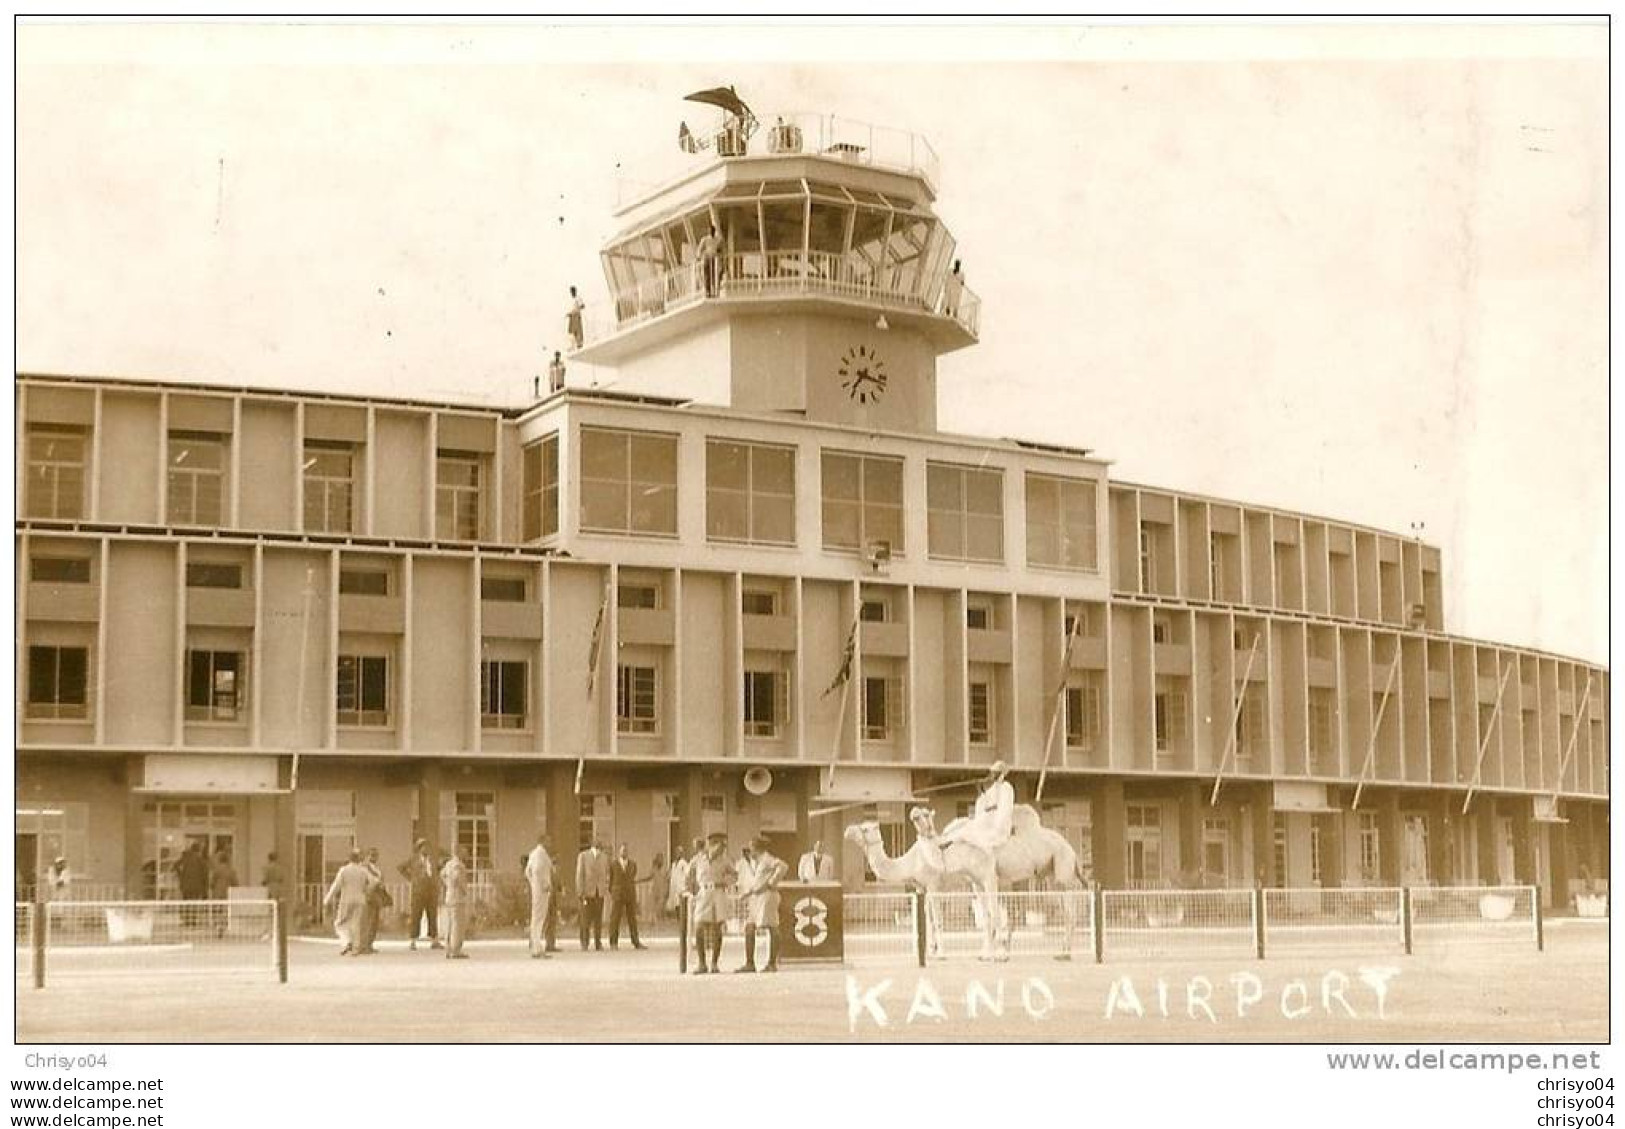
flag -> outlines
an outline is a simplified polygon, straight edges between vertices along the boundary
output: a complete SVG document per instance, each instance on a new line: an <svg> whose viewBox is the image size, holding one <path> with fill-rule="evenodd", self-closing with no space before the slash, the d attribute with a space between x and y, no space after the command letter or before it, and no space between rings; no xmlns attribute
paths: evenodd
<svg viewBox="0 0 1625 1129"><path fill-rule="evenodd" d="M592 631L587 678L587 692L590 699L593 695L600 662L603 632L609 600L609 586L606 578L603 596Z"/></svg>
<svg viewBox="0 0 1625 1129"><path fill-rule="evenodd" d="M832 681L820 697L826 697L844 685L850 680L855 656L855 645L858 623L855 619L846 640L841 664Z"/></svg>

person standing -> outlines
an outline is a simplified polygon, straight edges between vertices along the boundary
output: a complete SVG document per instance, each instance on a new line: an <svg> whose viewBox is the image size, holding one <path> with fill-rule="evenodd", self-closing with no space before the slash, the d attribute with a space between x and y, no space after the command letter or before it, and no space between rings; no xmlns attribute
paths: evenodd
<svg viewBox="0 0 1625 1129"><path fill-rule="evenodd" d="M553 888L553 862L547 849L545 834L539 834L535 845L527 857L524 870L530 895L529 952L532 959L541 959L547 957L546 927L552 910Z"/></svg>
<svg viewBox="0 0 1625 1129"><path fill-rule="evenodd" d="M611 865L609 883L611 902L611 911L609 927L611 950L617 949L622 921L626 922L632 947L640 950L646 948L639 939L637 916L637 866L630 856L628 846L623 843L620 847L616 858Z"/></svg>
<svg viewBox="0 0 1625 1129"><path fill-rule="evenodd" d="M236 872L231 864L229 851L222 847L216 854L210 873L210 897L212 901L223 902L228 899L231 888L238 884ZM210 908L210 915L217 937L224 937L227 926L227 907L213 904Z"/></svg>
<svg viewBox="0 0 1625 1129"><path fill-rule="evenodd" d="M754 878L754 861L751 843L747 843L742 849L740 857L735 866L736 884L725 900L723 916L725 921L737 921L742 925L745 914L743 899L738 894L752 885Z"/></svg>
<svg viewBox="0 0 1625 1129"><path fill-rule="evenodd" d="M706 235L701 238L697 248L705 297L716 297L719 291L720 277L720 260L722 243L715 226L711 225Z"/></svg>
<svg viewBox="0 0 1625 1129"><path fill-rule="evenodd" d="M468 959L463 950L469 904L469 873L465 858L466 848L459 846L445 863L440 873L440 884L443 892L442 911L447 929L446 953L447 959Z"/></svg>
<svg viewBox="0 0 1625 1129"><path fill-rule="evenodd" d="M767 960L761 972L778 972L778 919L780 908L779 885L788 874L788 865L772 855L765 839L758 838L752 841L752 871L749 885L741 885L743 903L745 964L734 971L741 973L757 971L755 960L756 936L759 930L766 933L768 944Z"/></svg>
<svg viewBox="0 0 1625 1129"><path fill-rule="evenodd" d="M798 865L798 880L802 882L833 882L835 878L834 858L824 851L824 845L821 840L814 843L812 849L801 856Z"/></svg>
<svg viewBox="0 0 1625 1129"><path fill-rule="evenodd" d="M957 317L962 298L965 283L960 260L955 260L951 272L947 277L944 285L942 311L947 317Z"/></svg>
<svg viewBox="0 0 1625 1129"><path fill-rule="evenodd" d="M399 866L398 871L409 884L409 913L407 928L410 949L416 951L420 925L426 917L426 936L433 950L443 948L438 936L436 913L438 900L437 868L426 839L419 838L414 842L414 855Z"/></svg>
<svg viewBox="0 0 1625 1129"><path fill-rule="evenodd" d="M563 391L565 387L566 367L560 352L556 351L549 366L549 394L555 394Z"/></svg>
<svg viewBox="0 0 1625 1129"><path fill-rule="evenodd" d="M286 897L284 872L277 852L273 851L268 853L262 873L262 884L266 890L267 898L280 902Z"/></svg>
<svg viewBox="0 0 1625 1129"><path fill-rule="evenodd" d="M667 893L658 908L668 916L676 916L680 900L687 888L687 876L690 864L684 847L680 844L673 849L673 858L669 872Z"/></svg>
<svg viewBox="0 0 1625 1129"><path fill-rule="evenodd" d="M342 943L340 955L352 955L358 947L360 921L371 876L362 863L362 856L360 850L351 850L348 860L338 871L323 901L324 908L335 908L334 931Z"/></svg>
<svg viewBox="0 0 1625 1129"><path fill-rule="evenodd" d="M688 873L688 886L692 899L692 919L695 936L696 974L719 973L726 891L736 882L737 874L726 853L726 836L721 832L714 832L707 838L704 853L698 853Z"/></svg>
<svg viewBox="0 0 1625 1129"><path fill-rule="evenodd" d="M647 920L658 922L662 915L668 897L670 882L670 871L666 864L664 854L658 852L652 860L649 874L645 879L648 885L647 912Z"/></svg>
<svg viewBox="0 0 1625 1129"><path fill-rule="evenodd" d="M602 951L603 903L610 890L610 866L608 856L601 842L595 841L578 855L575 878L576 889L581 902L580 943L584 952L587 948L590 933L595 951Z"/></svg>
<svg viewBox="0 0 1625 1129"><path fill-rule="evenodd" d="M379 850L375 847L368 849L362 863L368 874L367 892L358 929L358 940L356 955L373 955L377 952L374 946L382 912L390 903L389 895L384 885L381 869L378 863Z"/></svg>
<svg viewBox="0 0 1625 1129"><path fill-rule="evenodd" d="M580 349L584 342L584 304L578 295L576 287L572 286L569 288L570 304L566 314L567 332L571 340L574 349Z"/></svg>
<svg viewBox="0 0 1625 1129"><path fill-rule="evenodd" d="M187 902L203 901L208 897L210 877L210 866L201 843L193 839L175 864L174 871L181 900ZM187 925L197 925L198 907L187 907L182 909L182 922Z"/></svg>

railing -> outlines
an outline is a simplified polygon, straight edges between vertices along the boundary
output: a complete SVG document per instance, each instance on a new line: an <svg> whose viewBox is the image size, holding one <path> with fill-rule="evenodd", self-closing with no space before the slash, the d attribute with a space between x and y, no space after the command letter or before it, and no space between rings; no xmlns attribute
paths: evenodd
<svg viewBox="0 0 1625 1129"><path fill-rule="evenodd" d="M998 919L995 923L995 950L1014 956L1073 956L1093 960L1093 898L1088 890L1006 891L997 897ZM940 959L982 955L986 936L984 902L970 892L931 893L926 899L928 956Z"/></svg>
<svg viewBox="0 0 1625 1129"><path fill-rule="evenodd" d="M896 267L878 268L857 256L828 252L774 251L726 254L716 261L715 276L707 281L705 263L699 260L613 292L609 312L600 307L588 308L584 321L587 341L595 341L662 315L694 305L708 297L731 299L770 298L801 295L822 295L850 299L883 308L941 316L951 319L974 336L979 333L981 299L960 283L957 295L950 295L942 285L933 282L929 288L916 270Z"/></svg>
<svg viewBox="0 0 1625 1129"><path fill-rule="evenodd" d="M724 131L708 132L707 127L692 128L695 138L705 148L699 153L689 155L674 147L665 157L642 162L634 175L617 180L616 207L625 208L716 158L820 155L848 163L919 175L935 192L940 190L941 173L939 156L926 138L910 131L819 112L759 113L760 130L748 141Z"/></svg>
<svg viewBox="0 0 1625 1129"><path fill-rule="evenodd" d="M842 909L845 955L850 960L887 960L914 961L917 949L916 900L912 893L858 893L844 896Z"/></svg>
<svg viewBox="0 0 1625 1129"><path fill-rule="evenodd" d="M1101 906L1103 942L1107 956L1150 958L1201 956L1247 956L1256 953L1255 893L1248 889L1164 891L1105 890Z"/></svg>
<svg viewBox="0 0 1625 1129"><path fill-rule="evenodd" d="M1417 887L1410 891L1412 929L1416 946L1424 947L1487 942L1526 944L1539 941L1540 925L1535 886L1463 887Z"/></svg>

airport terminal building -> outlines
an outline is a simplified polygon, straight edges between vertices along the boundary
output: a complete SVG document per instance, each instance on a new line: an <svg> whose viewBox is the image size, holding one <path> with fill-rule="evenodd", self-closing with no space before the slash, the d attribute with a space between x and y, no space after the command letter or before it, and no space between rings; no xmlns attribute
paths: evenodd
<svg viewBox="0 0 1625 1129"><path fill-rule="evenodd" d="M246 883L275 849L305 892L328 880L351 845L378 846L391 866L418 836L467 848L480 871L514 871L541 826L566 858L590 838L629 844L640 865L701 833L764 834L791 861L817 837L839 851L849 887L867 876L840 828L877 817L897 852L911 837L904 812L922 793L946 817L973 798L972 790L926 792L1006 760L1020 796L1040 804L1105 887L1536 883L1561 907L1574 880L1608 877L1608 672L1578 660L1448 634L1439 550L1404 536L1317 516L1112 479L1107 458L1082 448L945 433L937 428L936 358L977 343L982 309L954 272L954 240L935 211L937 159L921 137L793 116L746 145L697 153L685 175L628 201L602 254L611 300L589 316L567 388L506 409L297 391L20 373L16 384L17 858L21 881L65 855L80 882L139 896L173 896L169 865L189 841L230 849Z"/></svg>

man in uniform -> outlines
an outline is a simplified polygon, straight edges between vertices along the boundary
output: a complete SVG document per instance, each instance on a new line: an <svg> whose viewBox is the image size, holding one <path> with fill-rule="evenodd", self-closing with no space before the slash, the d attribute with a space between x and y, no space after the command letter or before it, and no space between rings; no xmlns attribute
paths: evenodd
<svg viewBox="0 0 1625 1129"><path fill-rule="evenodd" d="M767 960L761 972L778 972L777 959L779 951L777 925L780 906L779 884L788 874L788 865L772 855L765 839L757 838L751 844L752 865L748 885L742 881L741 890L743 904L745 964L734 971L741 973L758 971L755 964L755 943L758 930L766 931L768 944Z"/></svg>
<svg viewBox="0 0 1625 1129"><path fill-rule="evenodd" d="M1011 837L1015 801L1014 789L1006 779L1008 768L1001 759L991 765L970 819L942 837L939 846L944 848L953 842L968 843L979 847L993 856Z"/></svg>
<svg viewBox="0 0 1625 1129"><path fill-rule="evenodd" d="M529 952L532 959L545 958L547 954L546 937L546 926L551 911L553 863L545 844L546 837L544 832L538 834L537 842L527 857L524 869L530 892Z"/></svg>
<svg viewBox="0 0 1625 1129"><path fill-rule="evenodd" d="M697 855L689 871L688 882L691 895L697 964L696 974L719 972L725 910L724 902L727 890L736 880L736 871L726 855L726 835L720 832L714 832L707 838L705 851ZM709 968L707 962L707 950L710 954Z"/></svg>

